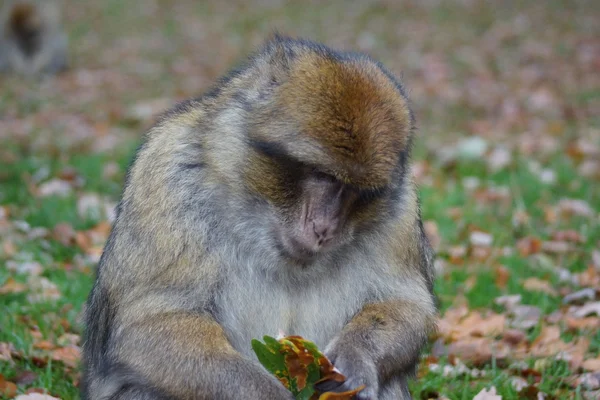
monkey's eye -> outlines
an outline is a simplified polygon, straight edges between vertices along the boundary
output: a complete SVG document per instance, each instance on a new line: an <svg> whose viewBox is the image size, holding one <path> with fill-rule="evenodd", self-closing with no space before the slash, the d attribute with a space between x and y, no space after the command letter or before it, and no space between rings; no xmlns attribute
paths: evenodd
<svg viewBox="0 0 600 400"><path fill-rule="evenodd" d="M320 171L314 167L309 167L310 169L310 174L315 178L319 180L326 181L334 182L338 180L333 176L324 172Z"/></svg>
<svg viewBox="0 0 600 400"><path fill-rule="evenodd" d="M365 189L359 190L358 194L358 198L360 202L364 204L372 202L383 197L387 192L387 188L383 188Z"/></svg>

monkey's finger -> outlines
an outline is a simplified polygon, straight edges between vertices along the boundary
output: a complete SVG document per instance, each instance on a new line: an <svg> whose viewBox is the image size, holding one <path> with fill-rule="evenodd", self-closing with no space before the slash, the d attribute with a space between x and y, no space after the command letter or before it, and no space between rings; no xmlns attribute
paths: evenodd
<svg viewBox="0 0 600 400"><path fill-rule="evenodd" d="M340 382L333 380L326 380L321 382L317 382L314 386L318 391L323 392L335 391L338 389L342 388L344 382Z"/></svg>

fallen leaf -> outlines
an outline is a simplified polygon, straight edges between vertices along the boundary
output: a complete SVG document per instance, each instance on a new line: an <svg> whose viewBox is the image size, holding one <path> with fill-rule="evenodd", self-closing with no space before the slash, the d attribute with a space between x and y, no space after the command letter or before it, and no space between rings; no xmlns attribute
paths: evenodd
<svg viewBox="0 0 600 400"><path fill-rule="evenodd" d="M529 386L529 385L528 381L521 377L511 377L510 382L511 386L518 392Z"/></svg>
<svg viewBox="0 0 600 400"><path fill-rule="evenodd" d="M572 303L581 303L587 300L594 300L596 293L595 289L590 288L586 288L575 292L571 293L567 295L563 298L563 303L567 304Z"/></svg>
<svg viewBox="0 0 600 400"><path fill-rule="evenodd" d="M587 287L596 287L600 286L600 269L595 268L593 265L589 265L587 269L581 272L573 275L578 283L582 286Z"/></svg>
<svg viewBox="0 0 600 400"><path fill-rule="evenodd" d="M12 343L0 342L0 361L10 362L14 361L12 359L12 353L16 351L15 350L14 346Z"/></svg>
<svg viewBox="0 0 600 400"><path fill-rule="evenodd" d="M349 391L343 392L328 392L324 393L319 396L318 400L351 400L355 398L357 393L365 388L365 385L361 385L355 389Z"/></svg>
<svg viewBox="0 0 600 400"><path fill-rule="evenodd" d="M509 344L514 346L525 341L526 337L526 335L523 331L516 329L509 329L504 332L503 335L502 339Z"/></svg>
<svg viewBox="0 0 600 400"><path fill-rule="evenodd" d="M539 238L533 237L526 237L519 240L516 244L517 249L521 255L525 257L530 255L535 254L540 252L542 248L542 242Z"/></svg>
<svg viewBox="0 0 600 400"><path fill-rule="evenodd" d="M11 398L15 396L17 392L17 387L15 383L5 380L4 376L0 373L0 396L4 397Z"/></svg>
<svg viewBox="0 0 600 400"><path fill-rule="evenodd" d="M512 155L508 148L504 146L496 146L490 153L486 158L489 167L491 171L496 172L501 170L507 167L511 163L512 159Z"/></svg>
<svg viewBox="0 0 600 400"><path fill-rule="evenodd" d="M57 339L57 343L59 346L74 345L79 345L80 341L81 340L79 335L70 333L66 333L62 335Z"/></svg>
<svg viewBox="0 0 600 400"><path fill-rule="evenodd" d="M597 302L588 303L581 307L576 311L575 311L573 315L579 318L582 318L587 316L591 314L595 314L600 317L600 301L599 301Z"/></svg>
<svg viewBox="0 0 600 400"><path fill-rule="evenodd" d="M600 400L600 390L596 390L592 391L584 391L582 394L584 400ZM599 165L599 169L600 171L600 167Z"/></svg>
<svg viewBox="0 0 600 400"><path fill-rule="evenodd" d="M553 356L560 352L567 350L569 347L567 343L563 342L560 338L560 329L556 326L544 326L536 339L531 343L530 351L533 356L540 357L546 357Z"/></svg>
<svg viewBox="0 0 600 400"><path fill-rule="evenodd" d="M27 290L27 286L14 280L11 276L5 282L0 288L0 294L4 295L5 294L12 294L19 293L23 292Z"/></svg>
<svg viewBox="0 0 600 400"><path fill-rule="evenodd" d="M600 389L600 372L595 372L591 373L586 373L579 376L576 381L576 384L581 386L587 390L595 390Z"/></svg>
<svg viewBox="0 0 600 400"><path fill-rule="evenodd" d="M478 136L473 136L461 140L456 146L457 154L461 157L469 159L478 159L482 157L485 153L488 147L486 140Z"/></svg>
<svg viewBox="0 0 600 400"><path fill-rule="evenodd" d="M528 330L527 329L537 326L541 317L542 313L539 307L528 305L516 305L509 310L509 315L513 316L510 322L510 325L516 328Z"/></svg>
<svg viewBox="0 0 600 400"><path fill-rule="evenodd" d="M526 279L523 283L523 287L528 290L535 291L539 291L554 296L558 295L557 291L552 287L548 281L545 281L534 277Z"/></svg>
<svg viewBox="0 0 600 400"><path fill-rule="evenodd" d="M37 303L47 301L54 301L60 299L61 294L56 285L48 279L44 277L34 276L30 276L28 280L28 284L31 292L27 295L28 299L31 303Z"/></svg>
<svg viewBox="0 0 600 400"><path fill-rule="evenodd" d="M512 309L513 308L521 302L522 296L520 295L504 295L506 296L501 296L496 298L494 301L495 304L503 306L508 310Z"/></svg>
<svg viewBox="0 0 600 400"><path fill-rule="evenodd" d="M552 234L552 239L559 242L563 242L565 241L570 242L581 243L585 242L585 238L581 234L575 230L564 230L562 231L557 231Z"/></svg>
<svg viewBox="0 0 600 400"><path fill-rule="evenodd" d="M71 246L75 239L76 233L74 229L70 224L66 223L58 223L54 228L52 232L52 238L65 246Z"/></svg>
<svg viewBox="0 0 600 400"><path fill-rule="evenodd" d="M72 193L72 187L70 183L66 181L58 179L54 179L40 185L38 189L37 193L40 197L55 196L65 197Z"/></svg>
<svg viewBox="0 0 600 400"><path fill-rule="evenodd" d="M54 397L47 394L43 394L32 392L34 393L31 393L20 395L14 398L14 400L61 400L60 398Z"/></svg>
<svg viewBox="0 0 600 400"><path fill-rule="evenodd" d="M589 371L596 372L600 372L600 358L595 358L593 359L589 359L585 360L582 364L582 368Z"/></svg>
<svg viewBox="0 0 600 400"><path fill-rule="evenodd" d="M82 219L86 219L99 220L103 217L102 212L103 206L103 202L99 195L94 193L86 193L79 198L77 202L77 208L78 214Z"/></svg>
<svg viewBox="0 0 600 400"><path fill-rule="evenodd" d="M495 283L498 288L502 289L506 288L508 282L510 278L510 270L504 266L498 266L495 270Z"/></svg>
<svg viewBox="0 0 600 400"><path fill-rule="evenodd" d="M6 262L7 269L8 269L19 274L35 275L39 275L43 272L43 268L39 262L34 261L16 262L11 260Z"/></svg>
<svg viewBox="0 0 600 400"><path fill-rule="evenodd" d="M18 385L29 385L35 382L38 378L37 374L32 371L22 371L14 378L14 382Z"/></svg>
<svg viewBox="0 0 600 400"><path fill-rule="evenodd" d="M77 346L72 345L56 349L51 352L51 358L56 361L61 361L67 366L74 368L78 366L81 355L81 349Z"/></svg>
<svg viewBox="0 0 600 400"><path fill-rule="evenodd" d="M502 400L502 396L496 394L496 389L493 385L489 390L485 389L482 389L478 394L474 396L473 400Z"/></svg>
<svg viewBox="0 0 600 400"><path fill-rule="evenodd" d="M544 252L561 254L569 252L574 250L573 246L569 242L563 241L546 241L542 243L542 249Z"/></svg>
<svg viewBox="0 0 600 400"><path fill-rule="evenodd" d="M589 204L583 200L577 199L561 199L558 204L557 207L560 213L564 215L574 215L584 217L591 217L595 216L595 212Z"/></svg>
<svg viewBox="0 0 600 400"><path fill-rule="evenodd" d="M464 258L467 254L467 250L465 246L453 246L448 249L449 256L450 258L450 262L454 264L459 264L463 262Z"/></svg>
<svg viewBox="0 0 600 400"><path fill-rule="evenodd" d="M55 346L53 343L47 340L42 340L33 344L33 347L37 349L46 350L50 350L54 348Z"/></svg>
<svg viewBox="0 0 600 400"><path fill-rule="evenodd" d="M600 328L600 318L596 317L577 318L567 315L564 319L566 325L569 330L580 330L587 329L591 330Z"/></svg>
<svg viewBox="0 0 600 400"><path fill-rule="evenodd" d="M578 337L575 341L568 344L569 348L560 354L556 358L568 361L570 369L574 371L579 369L584 361L586 355L589 349L591 340L587 337Z"/></svg>
<svg viewBox="0 0 600 400"><path fill-rule="evenodd" d="M494 336L503 332L506 324L506 317L501 314L493 314L483 317L477 312L473 312L460 323L461 336Z"/></svg>
<svg viewBox="0 0 600 400"><path fill-rule="evenodd" d="M474 246L489 247L493 243L493 239L492 235L489 234L484 232L479 231L475 231L470 234L470 243Z"/></svg>

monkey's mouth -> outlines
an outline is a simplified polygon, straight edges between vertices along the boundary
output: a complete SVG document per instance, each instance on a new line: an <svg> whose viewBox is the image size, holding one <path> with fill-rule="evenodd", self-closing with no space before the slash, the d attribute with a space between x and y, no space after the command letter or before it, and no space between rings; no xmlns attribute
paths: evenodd
<svg viewBox="0 0 600 400"><path fill-rule="evenodd" d="M280 232L276 240L276 246L278 250L284 257L301 264L306 264L314 261L323 250L323 249L314 250L306 247L294 238Z"/></svg>

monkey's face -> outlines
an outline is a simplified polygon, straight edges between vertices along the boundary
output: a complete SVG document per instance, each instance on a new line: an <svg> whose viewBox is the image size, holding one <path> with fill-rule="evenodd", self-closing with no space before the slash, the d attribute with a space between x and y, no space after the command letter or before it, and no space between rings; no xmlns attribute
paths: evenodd
<svg viewBox="0 0 600 400"><path fill-rule="evenodd" d="M268 99L257 108L246 126L251 152L250 159L244 164L250 189L270 205L275 242L282 253L296 260L307 261L350 242L358 229L383 219L394 208L388 203L401 186L399 175L403 173L411 126L411 117L406 101L394 83L380 70L360 60L348 62L312 54L297 61L277 85Z"/></svg>
<svg viewBox="0 0 600 400"><path fill-rule="evenodd" d="M303 264L313 261L323 254L337 249L352 242L356 230L382 216L381 209L387 209L384 205L390 197L391 190L387 188L371 189L362 189L355 185L346 183L314 166L308 165L279 152L278 147L266 146L255 146L256 153L248 176L252 191L266 201L269 217L265 219L277 249L283 256Z"/></svg>
<svg viewBox="0 0 600 400"><path fill-rule="evenodd" d="M302 178L297 187L298 195L291 207L278 210L282 217L275 226L276 240L282 253L294 259L301 261L309 261L321 253L336 247L345 242L351 237L352 227L346 226L352 205L356 197L356 192L328 175L313 172Z"/></svg>

